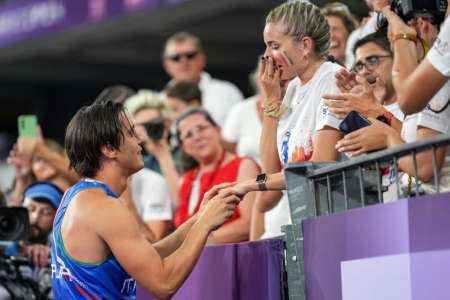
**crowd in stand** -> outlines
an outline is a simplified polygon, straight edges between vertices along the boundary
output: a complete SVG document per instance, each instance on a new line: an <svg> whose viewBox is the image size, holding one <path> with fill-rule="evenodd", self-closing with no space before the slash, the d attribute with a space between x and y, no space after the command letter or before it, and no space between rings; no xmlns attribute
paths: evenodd
<svg viewBox="0 0 450 300"><path fill-rule="evenodd" d="M358 23L345 4L333 3L321 8L304 1L293 1L275 8L268 14L263 34L266 50L257 60L256 68L249 77L256 94L245 100L236 85L216 78L205 72L206 56L199 38L187 32L180 32L168 38L162 52L164 70L172 77L163 91L140 90L134 91L124 86L113 86L104 90L94 102L101 103L112 101L124 104L141 145L145 167L129 178L126 191L119 198L141 220L150 241L156 242L178 228L200 210L205 194L218 184L232 182L223 188L243 198L229 220L209 235L207 243L226 243L260 239L281 235L281 225L290 223L289 203L286 196L283 169L288 163L310 161L342 161L367 153L450 132L450 20L443 15L423 14L404 21L389 9L390 1L366 0L370 10L369 16ZM56 211L65 191L82 178L69 165L69 160L63 148L57 142L47 139L40 133L37 138L19 138L10 153L8 161L15 169L14 187L7 198L8 205L28 207L32 232L30 240L19 243L21 254L32 259L37 267L48 265L50 249L48 238ZM428 151L417 154L417 171L422 193L433 193L432 152ZM437 149L436 158L441 190L450 190L450 166L445 147ZM410 195L413 170L412 156L399 159L402 196ZM339 126L352 111L370 121L371 125L348 133L343 133ZM385 202L397 200L391 168L384 171L382 182L386 189L383 196ZM380 28L380 14L384 14L388 24Z"/></svg>

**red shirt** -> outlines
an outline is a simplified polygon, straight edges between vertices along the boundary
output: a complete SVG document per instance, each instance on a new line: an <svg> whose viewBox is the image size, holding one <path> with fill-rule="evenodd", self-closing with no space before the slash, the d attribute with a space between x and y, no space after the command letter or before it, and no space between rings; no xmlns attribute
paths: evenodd
<svg viewBox="0 0 450 300"><path fill-rule="evenodd" d="M234 159L216 169L209 172L203 173L200 179L199 198L194 213L199 210L204 194L217 184L236 181L240 164L243 158L236 156ZM198 167L189 171L183 176L180 191L179 190L180 205L175 214L174 223L177 228L187 220L188 220L191 215L189 215L189 201L193 183L198 173ZM239 218L239 209L236 208L233 215L227 223Z"/></svg>

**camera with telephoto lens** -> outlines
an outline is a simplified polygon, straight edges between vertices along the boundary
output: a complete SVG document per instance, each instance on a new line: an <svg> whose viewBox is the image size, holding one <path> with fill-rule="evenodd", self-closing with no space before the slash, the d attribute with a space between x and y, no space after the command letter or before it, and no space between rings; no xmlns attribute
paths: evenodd
<svg viewBox="0 0 450 300"><path fill-rule="evenodd" d="M29 216L28 210L22 207L12 208L0 207L0 299L4 300L13 299L30 299L45 300L52 299L51 282L51 268L43 268L36 270L28 258L18 256L17 245L16 241L28 239L30 231Z"/></svg>
<svg viewBox="0 0 450 300"><path fill-rule="evenodd" d="M159 140L163 138L164 134L165 127L164 120L160 118L155 118L157 119L154 119L149 122L142 124L146 130L147 133L149 137L153 140Z"/></svg>
<svg viewBox="0 0 450 300"><path fill-rule="evenodd" d="M29 220L28 213L28 209L19 207L12 208L0 207L0 241L11 241L24 240L28 238L30 230Z"/></svg>
<svg viewBox="0 0 450 300"><path fill-rule="evenodd" d="M393 0L390 7L392 11L396 14L406 23L412 19L416 17L421 17L430 18L432 23L438 25L444 21L447 7L447 0ZM377 25L379 29L384 29L388 27L388 22L384 15L380 13L377 20Z"/></svg>

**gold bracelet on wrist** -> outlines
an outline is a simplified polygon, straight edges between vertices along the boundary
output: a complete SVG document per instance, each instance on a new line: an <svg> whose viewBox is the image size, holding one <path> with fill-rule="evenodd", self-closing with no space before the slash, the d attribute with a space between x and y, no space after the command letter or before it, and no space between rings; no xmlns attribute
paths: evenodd
<svg viewBox="0 0 450 300"><path fill-rule="evenodd" d="M415 34L407 33L401 33L393 36L392 40L392 44L396 42L395 41L402 39L403 40L408 40L413 42L416 43L417 41L418 40L416 35Z"/></svg>
<svg viewBox="0 0 450 300"><path fill-rule="evenodd" d="M279 102L275 103L266 103L262 106L264 114L269 117L276 118L278 119L287 109L287 107L283 104Z"/></svg>

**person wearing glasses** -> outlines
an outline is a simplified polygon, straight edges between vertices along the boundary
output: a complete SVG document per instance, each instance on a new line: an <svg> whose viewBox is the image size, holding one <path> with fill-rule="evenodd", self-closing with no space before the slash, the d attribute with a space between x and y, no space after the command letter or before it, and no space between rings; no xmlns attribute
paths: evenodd
<svg viewBox="0 0 450 300"><path fill-rule="evenodd" d="M400 109L396 99L396 95L391 76L393 61L393 56L390 48L390 44L385 32L378 31L367 36L357 42L354 50L356 61L350 73L344 70L340 71L337 76L340 83L341 95L323 95L330 110L337 114L340 118L344 118L350 111L356 111L367 117L384 119L388 123L400 133L404 116ZM387 191L382 194L385 202L397 199L394 172L394 168L383 168L382 185L388 187ZM380 138L374 138L373 142L380 142ZM349 152L350 157L355 154ZM348 82L342 82L345 78Z"/></svg>
<svg viewBox="0 0 450 300"><path fill-rule="evenodd" d="M202 94L203 106L211 114L213 118L219 125L223 125L226 117L229 111L233 105L243 100L243 95L236 86L229 82L216 79L204 71L206 64L206 55L203 50L202 44L199 38L192 34L187 32L178 32L167 39L164 48L162 57L163 61L163 68L172 80L186 80L194 82L198 84Z"/></svg>
<svg viewBox="0 0 450 300"><path fill-rule="evenodd" d="M220 129L207 111L200 108L190 108L181 114L176 121L176 128L178 137L185 156L184 167L187 172L182 176L179 191L179 207L175 214L174 223L176 227L180 226L199 210L204 194L214 186L222 183L240 181L256 177L260 168L251 158L240 157L225 150L221 142ZM255 193L249 193L243 199L228 222L209 235L209 243L228 243L245 241L249 239L250 219Z"/></svg>
<svg viewBox="0 0 450 300"><path fill-rule="evenodd" d="M326 99L326 104L339 118L343 119L351 111L356 111L368 117L376 118L380 116L384 116L390 124L400 132L404 118L396 99L396 95L391 76L393 61L393 55L390 48L390 44L385 33L379 31L368 35L355 44L354 52L356 60L351 72L344 70L340 70L337 75L340 89L342 93L341 95L322 95Z"/></svg>
<svg viewBox="0 0 450 300"><path fill-rule="evenodd" d="M388 9L382 10L389 22L389 35L391 46L395 53L394 57L392 77L399 104L404 112L408 114L403 123L401 134L384 124L376 120L372 120L372 125L354 132L346 136L338 144L339 151L344 151L356 155L387 147L394 147L409 142L430 138L437 135L450 133L450 110L449 106L450 92L450 85L447 77L441 73L437 74L442 60L442 52L440 47L448 36L445 32L445 25L450 23L447 19L439 36L437 31L438 25L430 19L426 20L422 17L412 19L407 26L401 19ZM412 156L399 159L399 167L406 173L401 179L404 195L436 192L433 179L432 151L421 152L416 155L417 171L420 186L419 191L411 188L416 186L412 177L414 173ZM450 162L445 146L436 150L436 166L439 173L439 179L440 191L450 191ZM419 65L419 58L424 56L423 45L434 45Z"/></svg>

